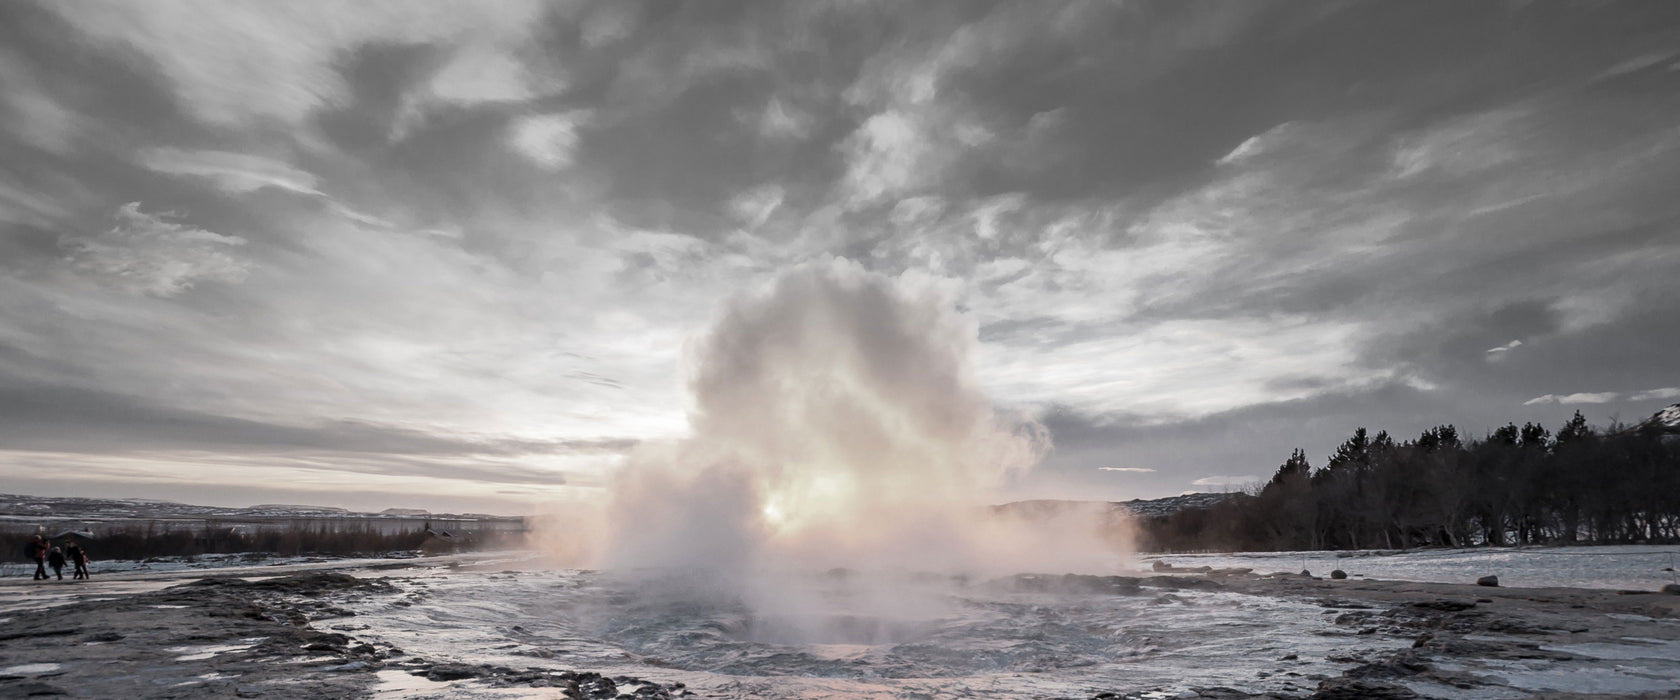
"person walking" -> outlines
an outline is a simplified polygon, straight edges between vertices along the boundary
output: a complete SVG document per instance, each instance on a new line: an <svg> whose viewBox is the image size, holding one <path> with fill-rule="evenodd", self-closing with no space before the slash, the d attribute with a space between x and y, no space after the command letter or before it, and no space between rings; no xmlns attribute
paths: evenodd
<svg viewBox="0 0 1680 700"><path fill-rule="evenodd" d="M44 580L48 579L45 567L48 550L48 545L42 536L36 534L29 543L27 548L28 556L35 561L37 567L33 580Z"/></svg>
<svg viewBox="0 0 1680 700"><path fill-rule="evenodd" d="M73 579L89 579L89 574L87 567L87 555L86 550L72 540L68 542L65 552L74 568Z"/></svg>
<svg viewBox="0 0 1680 700"><path fill-rule="evenodd" d="M53 570L56 575L58 580L62 580L62 570L66 564L66 560L64 555L60 548L56 546L52 546L48 554L48 564Z"/></svg>

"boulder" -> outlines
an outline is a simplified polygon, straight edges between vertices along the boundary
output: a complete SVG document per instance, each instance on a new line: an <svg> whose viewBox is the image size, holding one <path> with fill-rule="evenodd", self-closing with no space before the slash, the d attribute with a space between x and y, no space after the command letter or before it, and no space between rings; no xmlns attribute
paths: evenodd
<svg viewBox="0 0 1680 700"><path fill-rule="evenodd" d="M1334 569L1330 574L1331 579L1341 580L1346 579L1349 575L1344 571L1339 569Z"/></svg>
<svg viewBox="0 0 1680 700"><path fill-rule="evenodd" d="M1674 595L1680 595L1680 584L1675 584L1671 583L1663 586L1661 590L1662 593Z"/></svg>
<svg viewBox="0 0 1680 700"><path fill-rule="evenodd" d="M1480 586L1493 587L1498 587L1499 585L1498 577L1495 575L1488 575L1477 579L1476 584Z"/></svg>

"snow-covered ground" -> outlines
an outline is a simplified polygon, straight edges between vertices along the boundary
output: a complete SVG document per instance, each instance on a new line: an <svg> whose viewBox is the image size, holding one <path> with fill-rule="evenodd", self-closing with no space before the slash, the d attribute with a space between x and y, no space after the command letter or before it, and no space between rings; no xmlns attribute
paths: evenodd
<svg viewBox="0 0 1680 700"><path fill-rule="evenodd" d="M1629 545L1621 546L1431 550L1401 553L1390 551L1248 553L1154 555L1141 558L1145 565L1158 560L1179 567L1210 566L1216 568L1247 567L1263 573L1311 571L1314 575L1325 576L1337 568L1356 578L1459 583L1472 583L1482 576L1495 575L1504 587L1569 587L1653 591L1677 581L1675 569L1680 569L1680 545Z"/></svg>

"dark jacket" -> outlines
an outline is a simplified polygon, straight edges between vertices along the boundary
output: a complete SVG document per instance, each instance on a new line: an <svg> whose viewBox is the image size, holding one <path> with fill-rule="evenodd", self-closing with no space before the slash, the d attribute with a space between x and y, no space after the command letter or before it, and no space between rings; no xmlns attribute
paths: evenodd
<svg viewBox="0 0 1680 700"><path fill-rule="evenodd" d="M53 548L48 555L48 561L49 565L56 569L61 568L65 565L66 561L62 552L57 548Z"/></svg>
<svg viewBox="0 0 1680 700"><path fill-rule="evenodd" d="M31 540L28 544L27 550L29 558L38 561L44 560L47 554L48 547L45 543L38 540Z"/></svg>

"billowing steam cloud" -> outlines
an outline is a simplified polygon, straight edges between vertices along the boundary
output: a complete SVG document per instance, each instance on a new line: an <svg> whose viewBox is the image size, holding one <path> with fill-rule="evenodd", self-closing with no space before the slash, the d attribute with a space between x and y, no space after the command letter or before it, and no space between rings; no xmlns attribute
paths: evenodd
<svg viewBox="0 0 1680 700"><path fill-rule="evenodd" d="M1024 522L988 510L1012 473L1031 468L1049 447L1046 433L1035 421L997 414L970 374L975 330L947 311L941 296L838 262L802 267L783 276L763 295L737 300L697 346L693 359L691 437L677 444L643 450L633 456L612 485L597 561L604 566L679 568L815 567L902 568L975 571L1100 570L1118 565L1114 550L1123 540L1106 513L1064 513Z"/></svg>

